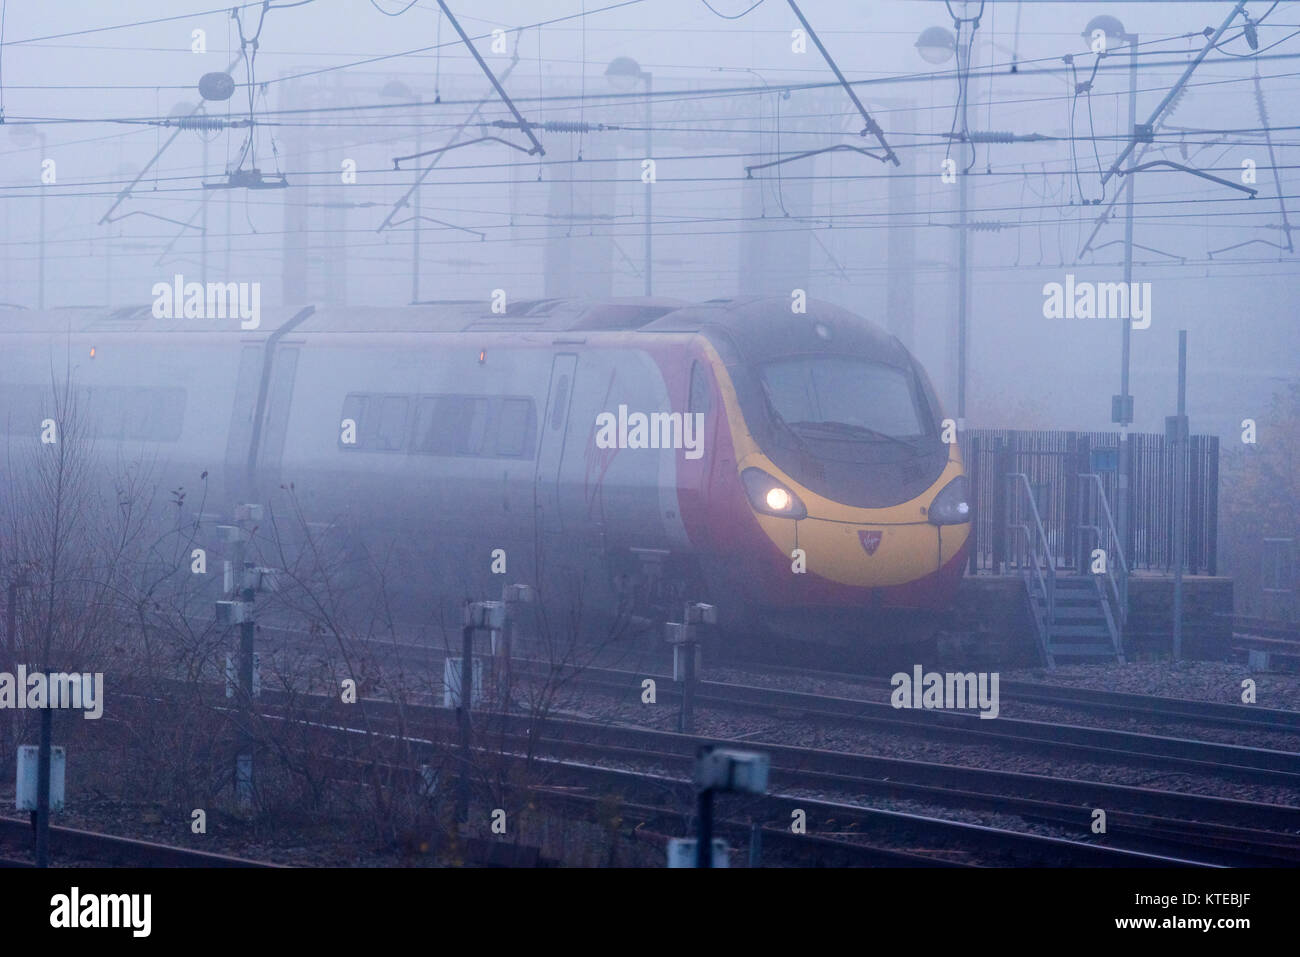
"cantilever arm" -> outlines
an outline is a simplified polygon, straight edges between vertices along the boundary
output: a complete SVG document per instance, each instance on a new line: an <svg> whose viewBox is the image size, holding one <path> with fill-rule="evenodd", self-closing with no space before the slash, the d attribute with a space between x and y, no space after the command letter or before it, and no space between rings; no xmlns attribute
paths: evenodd
<svg viewBox="0 0 1300 957"><path fill-rule="evenodd" d="M526 122L498 80L468 36L444 0L436 1L453 26L481 69L491 82L502 101L510 110L533 145L533 149L527 152L545 156L545 151L540 142L532 132L531 125Z"/></svg>
<svg viewBox="0 0 1300 957"><path fill-rule="evenodd" d="M1186 172L1193 175L1246 193L1253 197L1257 194L1258 190L1204 172L1180 163L1167 160L1155 160L1119 171L1125 175L1139 172L1156 167L1166 167Z"/></svg>
<svg viewBox="0 0 1300 957"><path fill-rule="evenodd" d="M752 171L779 165L830 152L850 150L885 162L889 157L882 156L867 149L846 144L838 144L836 145L803 152L769 162L746 167L747 178L752 178Z"/></svg>
<svg viewBox="0 0 1300 957"><path fill-rule="evenodd" d="M487 237L484 232L445 221L436 218L423 215L419 215L393 221L390 225L395 227L408 222L412 222L417 220L434 223L444 227L477 235L482 241Z"/></svg>
<svg viewBox="0 0 1300 957"><path fill-rule="evenodd" d="M400 162L443 153L455 149L487 141L495 141L531 155L534 151L520 145L496 136L484 136L470 140L459 142L410 155L394 158L394 170L400 170Z"/></svg>
<svg viewBox="0 0 1300 957"><path fill-rule="evenodd" d="M886 162L891 162L896 166L902 166L900 161L885 139L883 131L867 111L808 21L794 0L787 0L789 5L829 66L864 120L865 126L862 135L869 133L875 136L885 153L883 157L867 154Z"/></svg>

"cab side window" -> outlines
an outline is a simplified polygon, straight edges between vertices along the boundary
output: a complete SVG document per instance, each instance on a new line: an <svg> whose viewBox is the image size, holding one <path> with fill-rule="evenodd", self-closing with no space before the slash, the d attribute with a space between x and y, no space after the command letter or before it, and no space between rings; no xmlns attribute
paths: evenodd
<svg viewBox="0 0 1300 957"><path fill-rule="evenodd" d="M707 415L712 409L712 394L710 376L704 363L697 360L693 362L690 381L688 411L694 413L698 412Z"/></svg>

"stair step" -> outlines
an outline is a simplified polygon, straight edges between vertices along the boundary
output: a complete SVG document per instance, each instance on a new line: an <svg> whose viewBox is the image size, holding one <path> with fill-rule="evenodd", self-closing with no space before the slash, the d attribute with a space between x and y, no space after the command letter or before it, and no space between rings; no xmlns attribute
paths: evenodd
<svg viewBox="0 0 1300 957"><path fill-rule="evenodd" d="M1109 641L1109 631L1103 626L1079 625L1049 625L1049 634L1054 638L1058 636L1079 637L1096 637L1103 638Z"/></svg>
<svg viewBox="0 0 1300 957"><path fill-rule="evenodd" d="M1110 644L1086 645L1068 644L1070 645L1049 645L1051 653L1054 657L1075 656L1115 656L1114 648Z"/></svg>

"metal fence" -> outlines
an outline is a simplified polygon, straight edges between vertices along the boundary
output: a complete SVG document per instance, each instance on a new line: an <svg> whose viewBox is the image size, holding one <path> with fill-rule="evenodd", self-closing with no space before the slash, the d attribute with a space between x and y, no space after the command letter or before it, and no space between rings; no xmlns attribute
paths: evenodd
<svg viewBox="0 0 1300 957"><path fill-rule="evenodd" d="M1028 477L1051 548L1060 568L1077 569L1084 544L1079 532L1079 475L1098 474L1109 505L1118 523L1119 432L1032 431L977 429L964 432L960 445L971 484L974 509L973 538L969 569L971 573L998 571L1004 552L1004 533L1008 519L1003 491L1007 473L1023 473ZM1163 434L1132 434L1128 528L1124 549L1130 570L1173 571L1173 498L1174 452ZM1190 574L1217 574L1218 468L1220 454L1217 436L1191 436L1181 464L1186 478L1186 512L1185 571Z"/></svg>

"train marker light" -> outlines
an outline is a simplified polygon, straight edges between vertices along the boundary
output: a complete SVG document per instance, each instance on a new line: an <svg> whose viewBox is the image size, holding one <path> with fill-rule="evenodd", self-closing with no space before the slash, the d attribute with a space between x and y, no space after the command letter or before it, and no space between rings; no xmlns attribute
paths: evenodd
<svg viewBox="0 0 1300 957"><path fill-rule="evenodd" d="M928 510L927 519L931 524L940 525L958 524L969 522L971 517L967 483L965 476L957 476L944 487L935 498Z"/></svg>
<svg viewBox="0 0 1300 957"><path fill-rule="evenodd" d="M772 489L767 493L766 500L769 507L774 510L783 512L789 510L792 500L790 495L785 489L777 487Z"/></svg>

